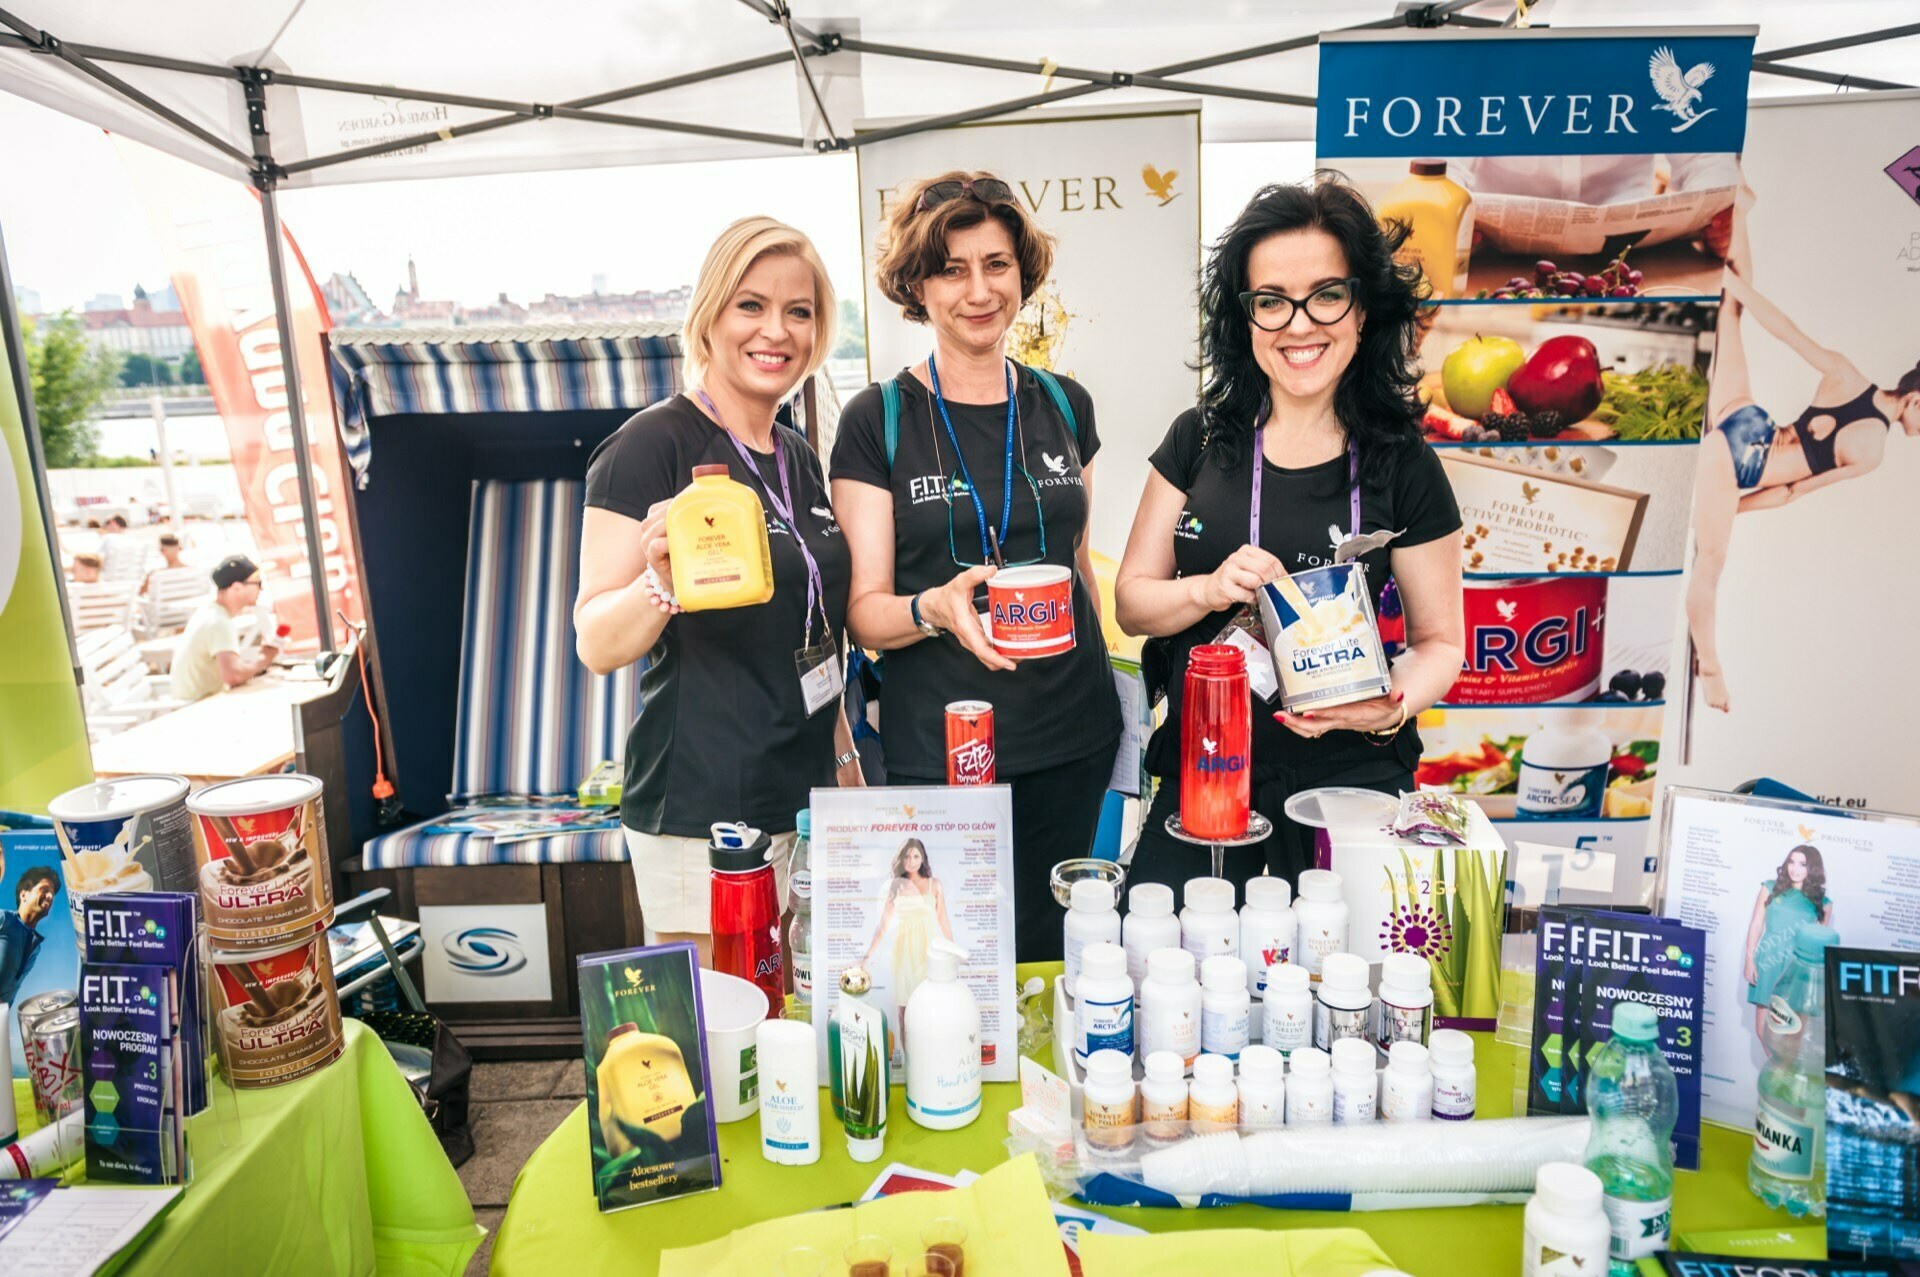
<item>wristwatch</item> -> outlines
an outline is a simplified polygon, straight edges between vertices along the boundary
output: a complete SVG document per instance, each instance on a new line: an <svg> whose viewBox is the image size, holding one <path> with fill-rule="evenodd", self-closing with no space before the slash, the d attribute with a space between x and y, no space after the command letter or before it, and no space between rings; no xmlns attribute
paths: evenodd
<svg viewBox="0 0 1920 1277"><path fill-rule="evenodd" d="M835 770L839 769L850 763L858 760L860 756L857 748L852 748L844 753L837 756L835 760Z"/></svg>
<svg viewBox="0 0 1920 1277"><path fill-rule="evenodd" d="M923 618L919 607L921 594L916 594L910 598L910 615L913 623L923 636L930 638L939 637L944 631Z"/></svg>

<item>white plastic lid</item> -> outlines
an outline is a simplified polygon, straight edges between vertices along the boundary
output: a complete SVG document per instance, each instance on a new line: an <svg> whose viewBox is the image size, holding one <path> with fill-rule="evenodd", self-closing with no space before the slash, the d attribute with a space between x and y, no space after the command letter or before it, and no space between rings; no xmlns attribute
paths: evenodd
<svg viewBox="0 0 1920 1277"><path fill-rule="evenodd" d="M1216 955L1205 959L1200 965L1202 988L1224 992L1245 992L1248 978L1246 964L1238 958L1230 955Z"/></svg>
<svg viewBox="0 0 1920 1277"><path fill-rule="evenodd" d="M1304 1048L1291 1052L1287 1059L1291 1070L1295 1075L1326 1075L1330 1068L1330 1059L1327 1053L1317 1048Z"/></svg>
<svg viewBox="0 0 1920 1277"><path fill-rule="evenodd" d="M1103 879L1093 878L1083 878L1074 880L1070 889L1069 901L1071 909L1083 911L1104 911L1114 909L1115 895L1113 884Z"/></svg>
<svg viewBox="0 0 1920 1277"><path fill-rule="evenodd" d="M313 776L295 773L278 773L220 782L192 794L188 800L189 811L211 816L256 814L290 808L320 795L323 787L321 781Z"/></svg>
<svg viewBox="0 0 1920 1277"><path fill-rule="evenodd" d="M1175 1082L1184 1080L1185 1072L1184 1058L1177 1053L1169 1051L1156 1051L1146 1056L1145 1063L1145 1075L1148 1080L1158 1082Z"/></svg>
<svg viewBox="0 0 1920 1277"><path fill-rule="evenodd" d="M1397 811L1397 801L1393 796L1375 791L1336 786L1299 791L1286 800L1283 811L1294 823L1310 827L1385 825L1392 820Z"/></svg>
<svg viewBox="0 0 1920 1277"><path fill-rule="evenodd" d="M1392 1070L1426 1074L1429 1066L1429 1053L1427 1048L1416 1042L1403 1040L1394 1042L1388 1050L1388 1067Z"/></svg>
<svg viewBox="0 0 1920 1277"><path fill-rule="evenodd" d="M1234 1061L1227 1056L1214 1053L1203 1053L1196 1058L1193 1068L1194 1081L1198 1085L1231 1086L1234 1078Z"/></svg>
<svg viewBox="0 0 1920 1277"><path fill-rule="evenodd" d="M1417 954L1403 953L1392 953L1384 958L1382 968L1382 984L1413 991L1424 990L1431 987L1431 965L1428 959Z"/></svg>
<svg viewBox="0 0 1920 1277"><path fill-rule="evenodd" d="M1299 899L1317 902L1336 902L1342 900L1342 879L1336 871L1314 869L1303 871L1299 877Z"/></svg>
<svg viewBox="0 0 1920 1277"><path fill-rule="evenodd" d="M1130 1056L1113 1049L1103 1049L1091 1053L1088 1057L1086 1068L1088 1079L1109 1083L1124 1082L1131 1085L1132 1077Z"/></svg>
<svg viewBox="0 0 1920 1277"><path fill-rule="evenodd" d="M1336 953L1325 956L1322 965L1322 986L1362 991L1367 990L1369 981L1369 968L1365 959L1350 953Z"/></svg>
<svg viewBox="0 0 1920 1277"><path fill-rule="evenodd" d="M855 1162L870 1163L878 1160L884 1146L884 1135L872 1138L859 1138L849 1135L847 1139L849 1157Z"/></svg>
<svg viewBox="0 0 1920 1277"><path fill-rule="evenodd" d="M815 1028L810 1022L791 1019L766 1019L755 1028L755 1042L758 1065L765 1075L779 1075L797 1082L802 1088L817 1087L818 1075Z"/></svg>
<svg viewBox="0 0 1920 1277"><path fill-rule="evenodd" d="M1286 879L1264 875L1248 879L1244 889L1246 909L1273 911L1284 911L1290 907L1292 899L1292 888Z"/></svg>
<svg viewBox="0 0 1920 1277"><path fill-rule="evenodd" d="M1158 883L1144 883L1131 888L1128 895L1130 914L1146 917L1169 916L1173 913L1174 893L1169 885Z"/></svg>
<svg viewBox="0 0 1920 1277"><path fill-rule="evenodd" d="M190 786L185 777L161 774L145 774L98 781L67 791L48 801L47 810L50 817L65 821L83 821L118 818L181 801L186 797Z"/></svg>
<svg viewBox="0 0 1920 1277"><path fill-rule="evenodd" d="M1200 912L1233 912L1235 892L1231 882L1219 878L1203 877L1189 880L1185 885L1184 899L1187 907Z"/></svg>
<svg viewBox="0 0 1920 1277"><path fill-rule="evenodd" d="M1086 946L1081 952L1081 981L1123 978L1127 976L1127 954L1121 946L1110 943L1102 942Z"/></svg>
<svg viewBox="0 0 1920 1277"><path fill-rule="evenodd" d="M1375 1070L1376 1054L1375 1049L1371 1043L1359 1038L1344 1038L1333 1043L1331 1049L1331 1063L1334 1071L1344 1073L1363 1073L1371 1075Z"/></svg>
<svg viewBox="0 0 1920 1277"><path fill-rule="evenodd" d="M1603 1210L1603 1185L1598 1176L1583 1166L1566 1162L1551 1162L1540 1165L1536 1177L1536 1200L1555 1215L1590 1216Z"/></svg>
<svg viewBox="0 0 1920 1277"><path fill-rule="evenodd" d="M1148 979L1183 984L1192 982L1195 977L1195 963L1193 955L1185 949L1168 947L1150 952L1147 959Z"/></svg>
<svg viewBox="0 0 1920 1277"><path fill-rule="evenodd" d="M937 981L953 981L957 979L960 966L967 953L956 944L943 938L935 938L927 946L927 974L929 979Z"/></svg>
<svg viewBox="0 0 1920 1277"><path fill-rule="evenodd" d="M1242 1049L1239 1063L1240 1075L1243 1080L1261 1082L1280 1082L1284 1080L1285 1058L1273 1047L1255 1044Z"/></svg>
<svg viewBox="0 0 1920 1277"><path fill-rule="evenodd" d="M1272 964L1268 971L1266 996L1271 999L1278 995L1305 995L1310 991L1311 974L1304 966L1290 962Z"/></svg>
<svg viewBox="0 0 1920 1277"><path fill-rule="evenodd" d="M1439 1029L1431 1032L1429 1049L1431 1063L1436 1066L1472 1066L1474 1058L1474 1040L1465 1032L1454 1029Z"/></svg>

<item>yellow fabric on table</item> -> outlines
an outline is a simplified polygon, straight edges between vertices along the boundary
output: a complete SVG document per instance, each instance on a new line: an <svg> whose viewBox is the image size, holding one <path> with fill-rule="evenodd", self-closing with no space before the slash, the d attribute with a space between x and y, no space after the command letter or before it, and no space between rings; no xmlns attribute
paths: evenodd
<svg viewBox="0 0 1920 1277"><path fill-rule="evenodd" d="M1392 1260L1361 1229L1345 1228L1278 1232L1256 1229L1232 1229L1164 1235L1130 1236L1084 1233L1079 1238L1079 1251L1084 1277L1191 1277L1196 1274L1258 1273L1263 1277L1360 1277L1375 1269L1392 1267Z"/></svg>
<svg viewBox="0 0 1920 1277"><path fill-rule="evenodd" d="M1033 1157L1028 1155L1003 1163L964 1188L935 1193L910 1192L862 1203L853 1208L812 1212L766 1221L704 1244L665 1252L661 1257L660 1277L759 1277L780 1272L781 1259L796 1247L810 1247L826 1258L826 1272L841 1272L843 1251L858 1237L877 1236L891 1241L894 1271L909 1271L909 1258L921 1254L921 1229L934 1218L955 1218L966 1224L965 1267L970 1272L1038 1277L1066 1277L1069 1271L1048 1195Z"/></svg>

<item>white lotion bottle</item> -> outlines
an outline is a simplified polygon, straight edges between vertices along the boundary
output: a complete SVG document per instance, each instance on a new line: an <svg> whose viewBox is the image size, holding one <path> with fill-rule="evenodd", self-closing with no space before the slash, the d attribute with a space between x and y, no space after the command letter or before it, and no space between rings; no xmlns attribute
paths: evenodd
<svg viewBox="0 0 1920 1277"><path fill-rule="evenodd" d="M1285 1061L1278 1051L1266 1045L1251 1045L1242 1053L1239 1064L1240 1130L1247 1131L1278 1129L1285 1124Z"/></svg>
<svg viewBox="0 0 1920 1277"><path fill-rule="evenodd" d="M1136 1095L1130 1060L1115 1050L1095 1051L1089 1058L1083 1092L1083 1128L1088 1144L1098 1152L1117 1153L1130 1149L1137 1119Z"/></svg>
<svg viewBox="0 0 1920 1277"><path fill-rule="evenodd" d="M1373 999L1369 986L1369 970L1366 960L1354 954L1339 953L1328 955L1323 963L1322 978L1317 989L1314 1026L1314 1045L1331 1053L1336 1042L1349 1039L1361 1040L1372 1050Z"/></svg>
<svg viewBox="0 0 1920 1277"><path fill-rule="evenodd" d="M1212 956L1237 956L1239 948L1239 922L1234 910L1234 887L1230 881L1219 878L1204 877L1188 880L1184 888L1185 905L1180 914L1182 945L1199 963Z"/></svg>
<svg viewBox="0 0 1920 1277"><path fill-rule="evenodd" d="M1295 1052L1312 1047L1315 1004L1308 973L1304 967L1289 962L1271 967L1265 998L1261 1005L1263 1042L1289 1058Z"/></svg>
<svg viewBox="0 0 1920 1277"><path fill-rule="evenodd" d="M1477 1093L1477 1076L1474 1065L1474 1042L1466 1032L1453 1029L1440 1029L1433 1032L1430 1039L1429 1060L1433 1084L1432 1113L1437 1120L1466 1121L1475 1117Z"/></svg>
<svg viewBox="0 0 1920 1277"><path fill-rule="evenodd" d="M1134 1053L1135 1019L1134 984L1126 975L1127 955L1119 945L1108 943L1089 944L1081 953L1081 968L1074 1020L1076 1062L1084 1068L1091 1053L1107 1049L1122 1053L1131 1063Z"/></svg>
<svg viewBox="0 0 1920 1277"><path fill-rule="evenodd" d="M754 1030L761 1091L760 1123L763 1158L777 1165L803 1166L818 1162L821 1155L819 1071L815 1031L812 1023L792 1019L764 1020Z"/></svg>
<svg viewBox="0 0 1920 1277"><path fill-rule="evenodd" d="M1379 995L1377 1043L1382 1051L1389 1051L1395 1042L1406 1041L1427 1045L1430 1037L1434 996L1431 983L1431 963L1418 954L1394 953L1384 957Z"/></svg>
<svg viewBox="0 0 1920 1277"><path fill-rule="evenodd" d="M1590 1170L1570 1162L1549 1162L1538 1167L1535 1194L1524 1210L1523 1277L1570 1277L1574 1274L1604 1274L1609 1270L1610 1223L1604 1209L1602 1181Z"/></svg>
<svg viewBox="0 0 1920 1277"><path fill-rule="evenodd" d="M1128 893L1129 910L1122 923L1123 943L1127 956L1127 975L1138 985L1146 979L1148 956L1159 948L1181 948L1180 922L1174 914L1174 895L1171 886L1159 883L1144 883L1131 888Z"/></svg>
<svg viewBox="0 0 1920 1277"><path fill-rule="evenodd" d="M1139 1049L1144 1055L1164 1050L1180 1056L1184 1069L1190 1069L1201 1048L1202 992L1195 980L1194 957L1183 949L1169 948L1154 951L1149 957L1148 979L1140 986L1136 1031L1139 1037Z"/></svg>
<svg viewBox="0 0 1920 1277"><path fill-rule="evenodd" d="M1063 954L1064 963L1062 979L1069 997L1076 998L1082 951L1086 945L1094 943L1120 943L1120 919L1115 909L1114 885L1103 880L1087 878L1074 881L1070 890L1069 909L1064 920Z"/></svg>
<svg viewBox="0 0 1920 1277"><path fill-rule="evenodd" d="M907 1054L906 1100L909 1117L918 1125L935 1130L954 1130L976 1121L981 1111L981 1013L973 993L957 976L965 952L952 942L937 937L927 947L927 977L911 995L905 1010L905 1040L912 1045Z"/></svg>
<svg viewBox="0 0 1920 1277"><path fill-rule="evenodd" d="M1390 1122L1432 1121L1432 1096L1433 1088L1428 1049L1416 1042L1399 1041L1389 1049L1387 1067L1381 1076L1380 1093L1380 1113L1383 1120Z"/></svg>
<svg viewBox="0 0 1920 1277"><path fill-rule="evenodd" d="M1320 980L1322 963L1327 956L1346 950L1350 911L1343 897L1343 883L1340 875L1332 870L1304 870L1299 877L1299 895L1293 906L1298 929L1295 961L1306 967L1314 981Z"/></svg>
<svg viewBox="0 0 1920 1277"><path fill-rule="evenodd" d="M1363 1037L1336 1040L1331 1049L1333 1096L1333 1119L1336 1124L1356 1124L1374 1121L1377 1115L1379 1078L1375 1068L1376 1053L1372 1044Z"/></svg>
<svg viewBox="0 0 1920 1277"><path fill-rule="evenodd" d="M1289 1060L1290 1070L1286 1086L1286 1125L1293 1126L1331 1124L1333 1120L1334 1092L1328 1055L1316 1048L1305 1047L1294 1051Z"/></svg>
<svg viewBox="0 0 1920 1277"><path fill-rule="evenodd" d="M1189 1090L1185 1075L1187 1063L1172 1051L1158 1051L1146 1056L1144 1064L1145 1076L1140 1085L1141 1114L1143 1133L1147 1143L1157 1146L1173 1145L1186 1137L1189 1114Z"/></svg>
<svg viewBox="0 0 1920 1277"><path fill-rule="evenodd" d="M1194 1075L1189 1094L1189 1114L1192 1132L1197 1135L1237 1130L1239 1122L1239 1096L1235 1082L1233 1061L1222 1055L1203 1054L1194 1062Z"/></svg>
<svg viewBox="0 0 1920 1277"><path fill-rule="evenodd" d="M1245 966L1237 957L1213 956L1201 962L1202 1009L1201 1050L1237 1060L1249 1043L1251 1003L1246 988Z"/></svg>
<svg viewBox="0 0 1920 1277"><path fill-rule="evenodd" d="M1264 999L1270 966L1291 961L1298 924L1291 909L1292 891L1287 879L1263 875L1249 879L1244 888L1246 902L1239 915L1241 928L1240 953L1247 966L1249 994L1256 999Z"/></svg>

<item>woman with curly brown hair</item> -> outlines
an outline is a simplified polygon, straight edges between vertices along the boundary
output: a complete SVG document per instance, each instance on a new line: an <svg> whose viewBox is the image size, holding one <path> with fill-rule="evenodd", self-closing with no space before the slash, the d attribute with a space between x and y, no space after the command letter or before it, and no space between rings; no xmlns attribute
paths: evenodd
<svg viewBox="0 0 1920 1277"><path fill-rule="evenodd" d="M1102 636L1087 536L1098 440L1091 397L1073 380L1020 365L1006 355L1008 334L1020 309L1047 278L1054 247L1005 182L989 173L952 172L914 184L892 208L877 269L882 290L910 320L932 329L933 352L924 360L853 397L842 414L830 470L833 502L853 558L848 630L862 646L887 652L880 722L891 784L943 784L946 777L944 706L958 700L984 700L994 705L997 780L1012 784L1016 953L1020 961L1058 960L1062 949L1060 918L1047 880L1053 863L1090 852L1121 729L1118 700ZM1070 571L1075 647L1065 654L1016 662L993 649L979 621L984 582L1000 568L1025 564L1062 566Z"/></svg>
<svg viewBox="0 0 1920 1277"><path fill-rule="evenodd" d="M1802 844L1791 849L1778 868L1774 881L1763 881L1757 893L1748 931L1743 975L1748 985L1747 1001L1755 1007L1755 1033L1761 1035L1768 1018L1770 997L1774 986L1792 956L1794 937L1803 926L1832 924L1832 903L1826 894L1823 856L1814 846Z"/></svg>

